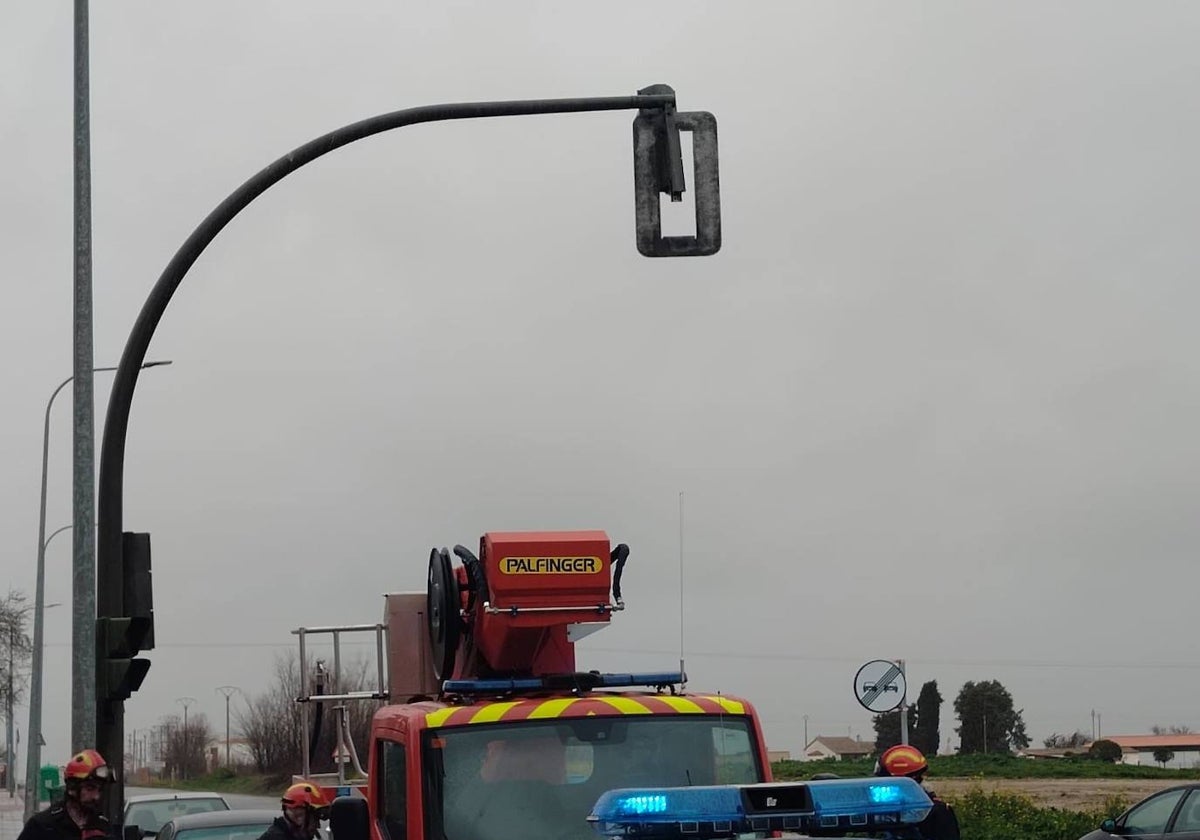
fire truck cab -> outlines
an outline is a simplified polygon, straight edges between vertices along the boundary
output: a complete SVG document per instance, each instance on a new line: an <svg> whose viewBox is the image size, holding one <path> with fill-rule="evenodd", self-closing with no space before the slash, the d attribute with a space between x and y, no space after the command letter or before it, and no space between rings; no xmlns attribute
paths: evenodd
<svg viewBox="0 0 1200 840"><path fill-rule="evenodd" d="M386 634L387 692L326 696L327 700L367 697L388 701L373 716L364 780L313 778L335 797L331 828L336 840L571 840L595 837L587 817L603 793L621 788L769 783L771 773L758 717L749 702L729 695L688 691L683 673L602 673L577 669L574 646L578 639L607 625L624 606L619 582L629 551L624 544L612 546L604 531L485 533L477 554L465 548L437 549L430 553L427 592L388 594L379 638ZM333 628L300 629L302 661L305 634ZM320 700L306 690L300 701Z"/></svg>

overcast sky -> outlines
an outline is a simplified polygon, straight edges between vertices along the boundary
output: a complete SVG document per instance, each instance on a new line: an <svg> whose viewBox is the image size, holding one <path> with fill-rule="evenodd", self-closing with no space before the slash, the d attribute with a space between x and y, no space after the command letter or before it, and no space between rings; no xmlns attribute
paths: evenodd
<svg viewBox="0 0 1200 840"><path fill-rule="evenodd" d="M957 744L952 701L965 680L997 679L1010 689L1033 738L1091 727L1094 708L1106 734L1145 732L1152 724L1200 726L1195 636L1200 404L1196 323L1200 204L1200 6L1184 3L464 3L170 2L92 3L91 75L96 365L116 364L141 303L174 251L207 213L255 171L301 143L348 122L404 107L452 101L631 94L652 82L674 85L682 110L711 110L719 122L724 248L712 259L648 260L635 252L630 113L532 117L411 127L342 149L269 190L221 234L188 275L156 334L148 357L175 361L140 377L128 439L124 528L153 533L157 646L148 680L127 707L127 730L154 725L184 698L223 726L222 684L260 691L297 626L379 620L385 591L423 590L430 546L474 544L485 530L596 527L631 545L623 615L579 646L581 668L658 669L676 665L681 644L679 494L685 493L682 640L692 687L743 695L759 707L770 747L800 753L807 735L872 734L850 684L867 659L906 658L912 692L936 678L943 694L942 743ZM72 11L68 1L7 3L0 26L1 530L5 584L33 594L43 411L52 388L72 371ZM70 746L70 607L47 611L45 759L63 761ZM71 390L54 405L47 531L71 522ZM70 602L70 540L64 534L48 550L47 602ZM102 428L111 374L96 375L96 429Z"/></svg>

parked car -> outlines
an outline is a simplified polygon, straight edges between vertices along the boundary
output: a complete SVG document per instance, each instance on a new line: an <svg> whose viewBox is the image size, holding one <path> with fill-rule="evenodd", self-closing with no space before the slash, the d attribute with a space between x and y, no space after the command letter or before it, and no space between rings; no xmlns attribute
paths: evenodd
<svg viewBox="0 0 1200 840"><path fill-rule="evenodd" d="M230 810L230 806L223 796L212 792L174 792L168 793L131 796L126 799L123 814L123 825L137 825L143 835L154 836L166 822L180 816L191 814L226 811Z"/></svg>
<svg viewBox="0 0 1200 840"><path fill-rule="evenodd" d="M189 814L173 818L161 827L155 840L257 840L282 812L276 810L242 809Z"/></svg>
<svg viewBox="0 0 1200 840"><path fill-rule="evenodd" d="M1114 819L1105 819L1098 829L1087 834L1080 840L1112 840L1113 836L1137 837L1141 840L1158 840L1163 837L1172 840L1200 840L1200 782L1167 788L1142 800Z"/></svg>

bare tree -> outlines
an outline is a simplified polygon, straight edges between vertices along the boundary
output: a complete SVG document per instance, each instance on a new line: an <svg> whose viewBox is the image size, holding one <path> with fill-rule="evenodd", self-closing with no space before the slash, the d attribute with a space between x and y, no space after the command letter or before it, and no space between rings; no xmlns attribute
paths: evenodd
<svg viewBox="0 0 1200 840"><path fill-rule="evenodd" d="M5 773L11 773L16 765L16 756L8 754L16 746L10 740L16 731L15 708L23 698L28 680L27 663L31 655L31 643L25 632L25 626L30 610L23 594L10 589L9 593L0 602L0 717L8 721L2 731L6 733L7 737L0 736L0 741L4 746L4 761L9 769Z"/></svg>
<svg viewBox="0 0 1200 840"><path fill-rule="evenodd" d="M0 682L0 699L7 709L10 667L12 679L12 703L19 704L24 698L28 680L28 665L32 652L32 643L25 629L32 612L32 606L28 604L24 594L10 589L7 595L0 599L0 671L4 675Z"/></svg>
<svg viewBox="0 0 1200 840"><path fill-rule="evenodd" d="M238 713L237 721L258 772L285 778L300 772L303 766L302 749L312 745L312 733L303 731L301 709L295 698L301 695L298 653L292 651L276 657L274 682L265 692L249 699L246 710ZM310 755L310 770L315 773L334 770L333 757L335 738L333 706L341 703L324 703L320 735ZM348 726L355 745L360 751L367 743L371 719L379 703L354 701L345 704ZM331 675L323 693L330 694L364 690L373 669L373 663L355 661L343 664L340 685L334 684ZM316 704L311 707L310 724L316 721ZM306 668L310 678L315 672L315 660ZM365 761L365 752L359 754Z"/></svg>
<svg viewBox="0 0 1200 840"><path fill-rule="evenodd" d="M301 739L301 717L299 707L295 700L299 693L299 671L297 653L276 656L274 683L264 692L248 700L247 709L237 714L238 723L258 773L284 776L298 772L301 765L300 743Z"/></svg>
<svg viewBox="0 0 1200 840"><path fill-rule="evenodd" d="M1086 734L1078 730L1069 735L1053 733L1047 738L1042 741L1046 748L1066 748L1081 747L1089 743L1092 739Z"/></svg>
<svg viewBox="0 0 1200 840"><path fill-rule="evenodd" d="M1188 725L1173 725L1166 727L1159 725L1155 725L1150 728L1153 735L1178 735L1191 734L1192 730Z"/></svg>
<svg viewBox="0 0 1200 840"><path fill-rule="evenodd" d="M164 763L164 775L173 778L195 778L205 774L207 767L207 747L214 737L212 728L203 713L188 716L186 731L181 719L177 716L165 716L160 721L166 732L162 741L162 759Z"/></svg>

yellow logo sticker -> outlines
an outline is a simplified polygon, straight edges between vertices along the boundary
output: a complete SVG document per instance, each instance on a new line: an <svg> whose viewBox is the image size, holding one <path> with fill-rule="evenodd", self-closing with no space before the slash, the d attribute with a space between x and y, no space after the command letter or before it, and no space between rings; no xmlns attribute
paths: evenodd
<svg viewBox="0 0 1200 840"><path fill-rule="evenodd" d="M500 571L505 574L594 574L602 571L603 567L599 556L581 557L505 557L500 559Z"/></svg>

